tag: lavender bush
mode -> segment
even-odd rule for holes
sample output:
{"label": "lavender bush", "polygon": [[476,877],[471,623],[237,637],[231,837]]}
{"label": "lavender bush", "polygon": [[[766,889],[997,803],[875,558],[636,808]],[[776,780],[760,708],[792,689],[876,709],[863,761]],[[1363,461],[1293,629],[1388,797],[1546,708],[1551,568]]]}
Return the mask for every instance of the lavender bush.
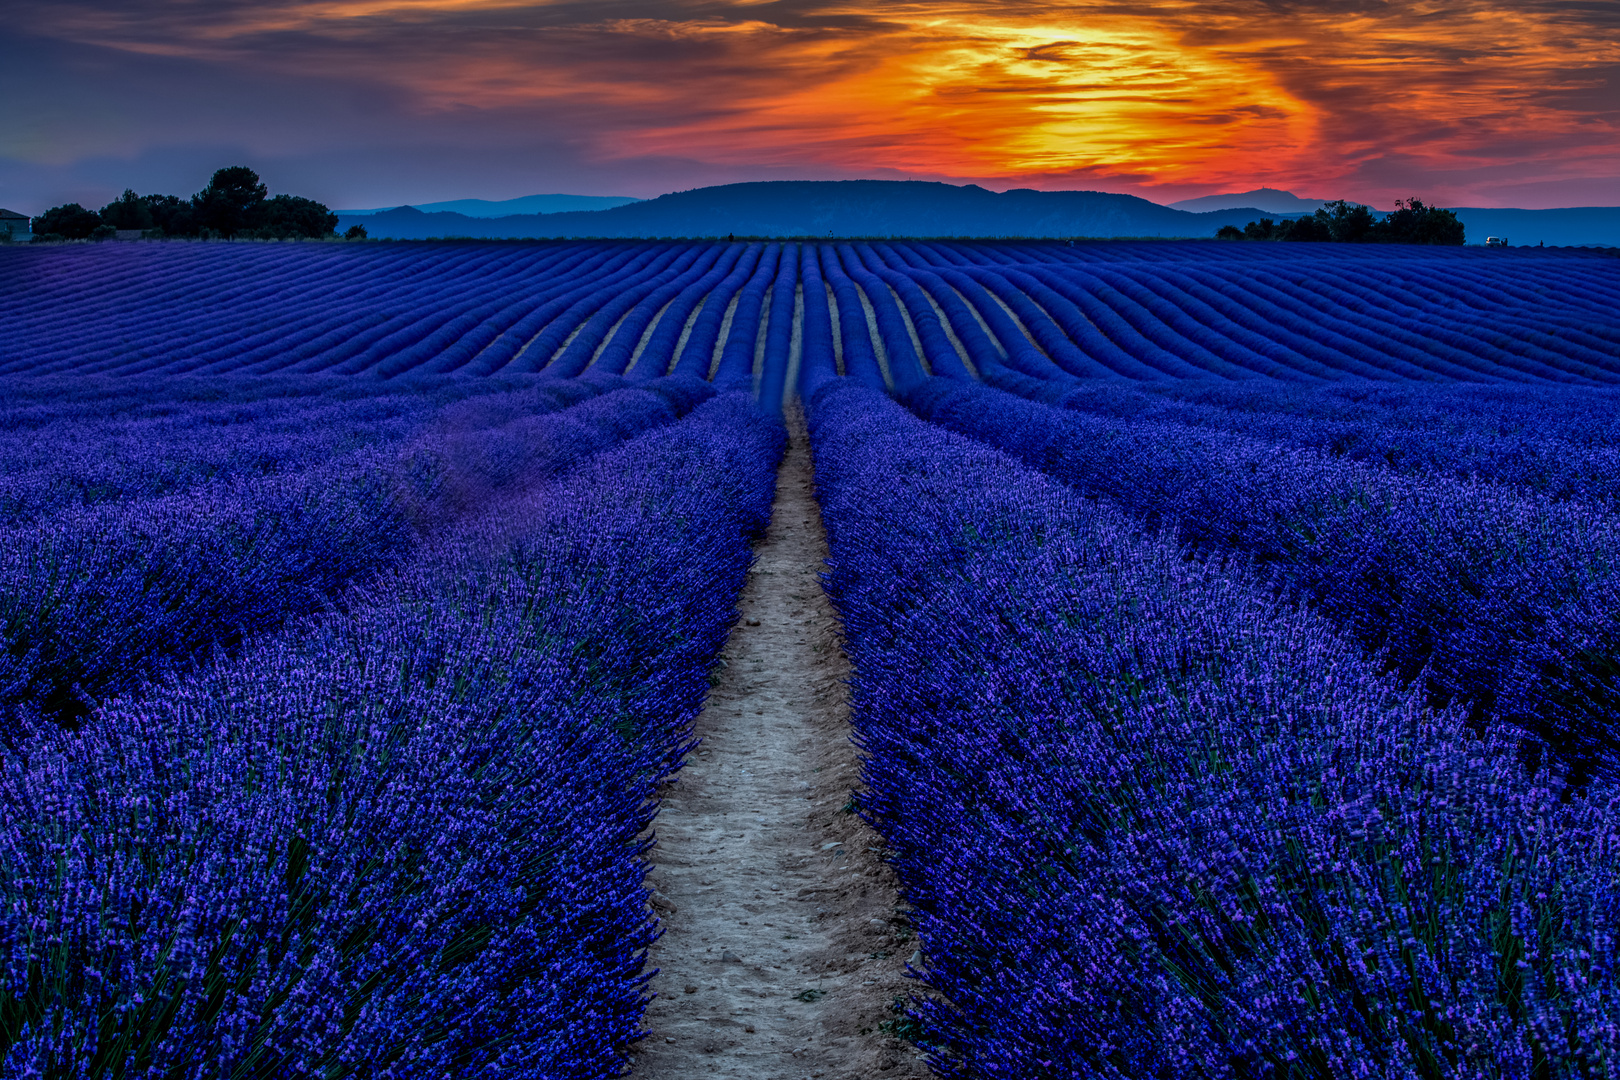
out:
{"label": "lavender bush", "polygon": [[566,479],[494,506],[376,585],[351,593],[344,610],[272,637],[147,696],[118,699],[3,766],[0,782],[0,922],[9,992],[0,1019],[0,1059],[9,1075],[605,1077],[619,1073],[645,1007],[644,952],[654,933],[639,861],[657,782],[677,766],[751,558],[747,541],[766,525],[783,430],[742,395],[727,395],[601,456]]}
{"label": "lavender bush", "polygon": [[918,414],[1001,448],[1084,492],[1112,498],[1152,527],[1170,529],[1180,542],[1218,558],[1233,552],[1255,560],[1285,589],[1307,598],[1405,680],[1418,680],[1436,702],[1460,701],[1476,720],[1504,719],[1548,740],[1558,752],[1598,767],[1612,768],[1620,742],[1612,717],[1620,694],[1614,579],[1620,568],[1620,521],[1578,503],[1556,503],[1497,486],[1431,477],[1400,477],[1385,470],[1237,435],[1165,424],[1131,424],[1055,409],[975,385],[932,379],[906,398]]}
{"label": "lavender bush", "polygon": [[1033,400],[1107,417],[1226,431],[1418,475],[1429,474],[1515,486],[1556,500],[1590,502],[1612,508],[1620,503],[1620,455],[1612,447],[1617,436],[1612,392],[1594,389],[1560,388],[1550,392],[1519,391],[1515,400],[1491,409],[1483,388],[1434,385],[1397,389],[1381,384],[1284,389],[1273,385],[1159,386],[1148,392],[1137,384],[1033,380],[993,369],[986,370],[985,382]]}
{"label": "lavender bush", "polygon": [[844,621],[854,667],[854,722],[866,757],[861,811],[885,834],[921,933],[926,984],[943,995],[919,1006],[936,1072],[959,1077],[1516,1077],[1600,1075],[1620,1053],[1615,974],[1615,790],[1601,781],[1577,792],[1550,766],[1532,777],[1519,765],[1512,729],[1471,730],[1457,711],[1431,711],[1313,613],[1281,601],[1240,565],[1190,561],[1107,504],[1087,502],[997,452],[909,417],[877,393],[836,379],[815,393],[810,406],[818,489],[833,551],[828,586]]}
{"label": "lavender bush", "polygon": [[[296,473],[239,484],[214,484],[190,493],[97,508],[65,510],[35,524],[0,531],[0,697],[8,740],[25,738],[40,722],[76,723],[94,703],[173,667],[319,606],[357,576],[383,567],[410,551],[420,534],[511,485],[538,481],[644,429],[669,422],[713,391],[705,384],[671,380],[613,392],[548,416],[525,416],[484,431],[470,442],[458,427],[435,431],[401,453],[367,451]],[[526,405],[541,408],[548,400],[530,395]]]}

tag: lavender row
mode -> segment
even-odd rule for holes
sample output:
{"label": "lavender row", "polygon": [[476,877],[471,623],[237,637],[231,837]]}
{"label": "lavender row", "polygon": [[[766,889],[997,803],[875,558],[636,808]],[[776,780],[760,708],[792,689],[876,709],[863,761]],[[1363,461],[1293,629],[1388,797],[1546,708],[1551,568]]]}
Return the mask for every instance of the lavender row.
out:
{"label": "lavender row", "polygon": [[1243,437],[1164,424],[1130,424],[1059,410],[984,387],[933,380],[912,391],[906,402],[921,416],[999,448],[1084,493],[1109,497],[1154,528],[1169,529],[1179,542],[1219,559],[1236,554],[1256,562],[1284,588],[1307,598],[1405,680],[1419,680],[1436,701],[1460,700],[1476,718],[1503,719],[1545,738],[1562,754],[1612,765],[1620,751],[1620,731],[1614,727],[1620,629],[1620,527],[1613,516],[1579,504],[1534,499],[1494,485],[1402,476],[1380,469]]}
{"label": "lavender row", "polygon": [[[114,362],[122,372],[136,369],[157,373],[292,370],[356,371],[375,360],[410,351],[416,344],[483,298],[450,291],[459,282],[449,267],[430,277],[399,273],[361,289],[336,287],[292,305],[286,299],[308,289],[303,282],[284,280],[254,282],[256,296],[214,296],[212,304],[188,304],[182,310],[185,317],[161,328],[138,354],[118,356]],[[534,252],[515,266],[510,252],[489,268],[522,276],[531,262],[550,269],[556,258],[552,253]],[[266,317],[261,324],[221,323],[222,313],[241,308],[260,308]]]}
{"label": "lavender row", "polygon": [[1356,374],[1401,365],[1418,377],[1521,379],[1526,376],[1554,381],[1614,382],[1618,370],[1614,344],[1594,338],[1572,323],[1553,336],[1546,332],[1548,318],[1491,304],[1471,311],[1454,305],[1449,298],[1408,280],[1391,280],[1372,267],[1348,275],[1337,267],[1314,267],[1308,284],[1277,273],[1258,274],[1234,283],[1199,266],[1175,273],[1110,275],[1113,282],[1151,301],[1159,293],[1159,308],[1181,305],[1194,313],[1201,322],[1215,323],[1214,314],[1260,317],[1270,324],[1290,326],[1297,339],[1328,342],[1342,358],[1330,366]]}
{"label": "lavender row", "polygon": [[824,283],[824,292],[829,298],[829,332],[834,341],[834,375],[842,374],[872,386],[881,387],[888,385],[886,358],[880,358],[879,351],[883,336],[872,332],[870,320],[875,321],[875,312],[869,314],[870,302],[844,271],[836,249],[817,244],[818,268]]}
{"label": "lavender row", "polygon": [[[198,253],[193,283],[183,262],[172,277],[153,266],[153,283],[124,310],[108,311],[105,328],[86,334],[81,322],[49,332],[24,333],[4,354],[12,357],[8,370],[36,372],[53,367],[131,371],[379,370],[388,375],[407,370],[453,370],[484,354],[484,348],[552,298],[595,278],[610,277],[630,263],[642,265],[668,255],[659,245],[542,245],[490,255],[487,251],[419,251],[416,259],[306,257],[285,267],[252,251],[234,256],[254,271],[242,285],[216,286],[221,256]],[[183,318],[168,300],[183,294],[187,302]],[[385,262],[389,272],[377,274],[379,260]],[[545,284],[538,296],[530,283]],[[62,359],[40,363],[51,354]]]}
{"label": "lavender row", "polygon": [[[726,283],[738,279],[738,270],[744,266],[751,250],[757,251],[757,245],[735,245],[718,251],[714,260],[700,276],[686,278],[678,289],[666,287],[644,304],[652,330],[644,335],[632,323],[620,328],[596,365],[613,371],[618,365],[618,356],[623,354],[631,378],[652,378],[674,373],[678,349],[689,343],[695,315],[710,302],[720,304],[719,293],[724,291]],[[705,366],[699,377],[707,375],[709,369]]]}
{"label": "lavender row", "polygon": [[1576,792],[1553,767],[1528,777],[1515,758],[1515,735],[1491,724],[1477,735],[1456,711],[1433,713],[1312,612],[1275,599],[1269,587],[1241,571],[1183,559],[1172,542],[1143,538],[1130,517],[1076,495],[994,450],[908,416],[878,392],[836,379],[814,394],[809,408],[819,496],[832,547],[828,588],[842,616],[854,670],[853,718],[865,757],[860,811],[882,832],[915,914],[930,995],[912,1004],[940,1076],[1043,1078],[1173,1076],[1573,1076],[1620,1055],[1613,962],[1616,792],[1602,781]]}
{"label": "lavender row", "polygon": [[749,540],[767,524],[782,427],[734,393],[601,456],[566,480],[502,503],[402,570],[350,596],[346,613],[286,632],[144,697],[114,701],[20,760],[0,764],[0,931],[8,1003],[0,1050],[8,1071],[52,1075],[597,1077],[621,1075],[646,1005],[645,950],[655,935],[641,859],[658,783],[678,765],[751,560]]}
{"label": "lavender row", "polygon": [[[576,380],[499,379],[392,383],[290,379],[220,381],[204,387],[195,380],[128,379],[87,401],[84,387],[60,387],[55,380],[18,380],[8,386],[21,399],[9,413],[10,427],[0,427],[0,527],[19,525],[68,506],[83,506],[180,493],[209,482],[246,482],[269,475],[297,473],[369,446],[385,453],[425,427],[489,427],[528,414],[549,412],[629,384],[620,378],[594,375]],[[53,388],[64,391],[53,404]]]}
{"label": "lavender row", "polygon": [[[11,365],[36,372],[38,360],[70,345],[77,352],[63,356],[63,363],[83,367],[82,357],[101,354],[107,363],[162,361],[180,349],[189,366],[200,369],[213,361],[222,367],[309,360],[339,345],[348,350],[333,355],[337,360],[440,314],[446,296],[457,299],[507,274],[519,288],[530,278],[524,264],[513,265],[513,252],[463,251],[418,252],[415,258],[379,258],[373,253],[313,253],[300,258],[248,251],[236,254],[201,251],[190,261],[149,253],[101,255],[109,271],[124,268],[145,272],[143,293],[107,312],[98,333],[84,335],[81,327],[60,327],[54,337],[38,332],[23,335],[22,362]],[[552,248],[536,248],[526,258],[545,269],[557,261]],[[599,253],[588,248],[560,250],[570,266]],[[68,297],[53,297],[58,307],[74,308]],[[132,351],[124,341],[141,342]],[[173,301],[185,297],[183,310]]]}
{"label": "lavender row", "polygon": [[[725,250],[716,246],[695,246],[670,267],[671,276],[664,275],[622,293],[600,311],[551,366],[554,374],[567,376],[588,366],[592,369],[622,375],[633,360],[639,360],[638,349],[651,325],[675,299],[696,283],[707,278]],[[666,374],[666,370],[653,371],[650,359],[647,373],[654,376]],[[591,332],[598,324],[604,330],[600,335]]]}
{"label": "lavender row", "polygon": [[[810,260],[834,299],[812,315],[856,365],[893,353],[890,379],[909,380],[915,356],[925,372],[982,368],[969,336],[983,336],[987,357],[1025,375],[1144,380],[1275,378],[1299,382],[1352,379],[1605,384],[1620,382],[1620,269],[1613,261],[1573,252],[1533,256],[1492,252],[1345,252],[1303,245],[1261,257],[1216,244],[1119,245],[886,243],[728,244],[647,241],[504,245],[400,245],[328,249],[152,245],[141,250],[22,251],[0,257],[0,282],[24,312],[0,346],[0,373],[262,373],[422,375],[629,370],[640,349],[649,362],[640,375],[710,374],[718,352],[728,380],[752,371],[772,303],[785,304]],[[861,324],[868,308],[881,336],[876,343]]]}
{"label": "lavender row", "polygon": [[[560,263],[544,267],[544,288],[515,290],[498,276],[446,303],[443,282],[432,281],[422,284],[424,305],[412,305],[393,322],[358,340],[339,331],[327,332],[303,347],[304,367],[350,371],[375,370],[386,377],[408,372],[440,373],[466,371],[477,375],[506,370],[576,374],[587,365],[625,312],[667,283],[668,274],[682,274],[695,259],[713,260],[713,248],[643,244],[602,248],[587,245]],[[400,305],[401,296],[388,295],[389,307]],[[358,316],[369,312],[368,305],[353,308]]]}
{"label": "lavender row", "polygon": [[459,374],[488,375],[494,372],[531,371],[540,370],[565,340],[567,334],[612,294],[601,286],[616,275],[637,275],[660,255],[652,244],[598,251],[579,264],[547,281],[544,289],[532,294],[523,293],[520,306],[492,327],[494,334],[481,332],[471,339],[471,348],[459,340],[451,350],[456,359],[452,369]]}
{"label": "lavender row", "polygon": [[420,427],[433,412],[429,400],[377,398],[291,408],[242,410],[207,418],[185,413],[159,420],[55,423],[16,433],[0,434],[0,526],[21,523],[68,505],[84,505],[178,493],[208,481],[237,480],[300,471],[367,446],[383,446],[400,441]]}
{"label": "lavender row", "polygon": [[1028,295],[1039,307],[1026,306],[1022,317],[1039,322],[1050,314],[1073,344],[1054,347],[1051,354],[1071,376],[1182,377],[1282,377],[1286,379],[1342,379],[1347,376],[1417,379],[1593,379],[1613,382],[1612,364],[1592,363],[1593,355],[1575,342],[1525,358],[1488,342],[1501,334],[1496,324],[1446,327],[1429,319],[1417,325],[1384,306],[1359,313],[1349,295],[1337,295],[1329,307],[1320,302],[1320,288],[1295,288],[1289,297],[1255,280],[1233,283],[1199,266],[1140,273],[1140,283],[1117,274],[1110,283],[1101,274],[1065,275],[1038,266],[969,271],[1011,302]]}
{"label": "lavender row", "polygon": [[[510,326],[570,284],[577,275],[587,277],[632,256],[628,253],[595,252],[588,249],[569,251],[526,270],[520,289],[511,288],[505,267],[489,268],[475,284],[428,279],[401,290],[379,290],[376,299],[350,305],[347,312],[357,319],[376,320],[380,314],[388,318],[364,334],[343,333],[342,328],[332,329],[330,314],[309,329],[297,351],[285,351],[286,335],[262,343],[260,369],[282,369],[296,358],[300,370],[330,370],[346,374],[369,370],[386,378],[406,373],[441,374],[456,371],[475,360]],[[236,367],[252,356],[232,355],[229,366]]]}
{"label": "lavender row", "polygon": [[749,244],[741,253],[733,267],[705,297],[698,311],[691,318],[684,343],[677,339],[673,347],[676,359],[670,373],[708,379],[715,370],[725,340],[722,335],[728,315],[733,311],[733,302],[753,278],[766,252],[765,245]]}
{"label": "lavender row", "polygon": [[[1339,399],[1357,419],[1336,419],[1331,402],[1313,401],[1295,413],[1286,404],[1323,398],[1320,390],[1250,391],[1234,401],[1272,400],[1273,409],[1226,408],[1201,402],[1206,396],[1196,392],[1144,393],[1126,385],[1035,382],[990,372],[985,377],[989,384],[1060,407],[1135,422],[1167,423],[1236,433],[1284,445],[1310,447],[1331,456],[1369,462],[1412,475],[1431,474],[1510,485],[1554,499],[1593,502],[1613,509],[1620,501],[1620,454],[1607,445],[1583,445],[1552,436],[1555,424],[1540,425],[1526,408],[1514,432],[1500,435],[1460,411],[1452,413],[1446,405],[1461,403],[1451,388],[1433,394],[1427,423],[1395,423]],[[1583,388],[1560,389],[1530,398],[1539,405],[1556,398],[1589,418],[1589,426],[1612,426],[1607,393]],[[1217,389],[1206,397],[1213,402],[1225,396]]]}
{"label": "lavender row", "polygon": [[587,455],[673,419],[714,392],[706,384],[667,380],[604,395],[551,416],[528,416],[470,435],[459,427],[430,433],[401,454],[371,449],[303,472],[242,484],[215,484],[185,494],[61,512],[37,524],[0,531],[0,698],[7,740],[27,739],[41,721],[74,724],[97,702],[206,654],[318,607],[351,581],[405,557],[425,530],[437,528],[497,492],[558,474]]}
{"label": "lavender row", "polygon": [[[222,256],[210,252],[182,262],[158,252],[65,261],[52,267],[59,274],[48,293],[50,304],[43,311],[80,308],[91,301],[65,285],[92,283],[62,281],[70,270],[80,270],[80,277],[93,278],[98,268],[104,280],[96,323],[99,333],[79,334],[79,344],[89,358],[130,355],[139,363],[154,345],[160,355],[176,329],[204,328],[214,333],[190,333],[194,345],[206,347],[215,333],[234,337],[240,324],[218,325],[220,313],[230,310],[253,311],[256,286],[265,285],[282,293],[281,303],[255,312],[279,336],[285,336],[286,321],[293,311],[307,311],[309,303],[321,308],[351,289],[328,289],[326,298],[312,299],[287,274],[291,253],[272,252],[245,260],[244,273],[230,274],[228,283],[210,282],[221,270]],[[73,340],[72,328],[59,325],[26,326],[17,349],[9,350],[12,369],[38,373],[46,356],[58,355],[61,362],[72,363],[62,348]],[[312,276],[323,276],[334,267],[330,256],[312,260]],[[171,298],[188,294],[193,298],[177,320]],[[115,327],[127,330],[118,338],[106,338]],[[115,342],[124,347],[114,350],[95,346]]]}
{"label": "lavender row", "polygon": [[766,319],[762,354],[754,384],[755,394],[761,408],[774,412],[781,412],[786,391],[788,368],[802,342],[803,320],[800,309],[802,244],[797,251],[793,246],[784,245],[779,259],[777,276],[771,287],[770,306]]}
{"label": "lavender row", "polygon": [[1573,389],[1557,386],[1490,386],[1455,384],[1376,384],[1359,382],[1332,386],[1285,388],[1256,384],[1163,384],[1152,392],[1172,399],[1244,413],[1280,413],[1332,422],[1360,423],[1404,431],[1437,430],[1461,437],[1471,435],[1554,439],[1583,449],[1602,448],[1620,442],[1620,398],[1613,390],[1594,388]]}
{"label": "lavender row", "polygon": [[907,245],[944,262],[970,262],[988,265],[1075,265],[1140,269],[1179,264],[1208,264],[1231,276],[1278,272],[1300,278],[1300,267],[1333,267],[1351,274],[1375,273],[1421,289],[1431,286],[1437,276],[1464,277],[1487,286],[1491,297],[1479,288],[1459,289],[1451,298],[1459,305],[1487,309],[1500,303],[1496,297],[1511,295],[1518,307],[1576,315],[1605,315],[1620,296],[1620,269],[1608,252],[1564,250],[1493,252],[1398,245],[1378,248],[1337,248],[1313,245],[1292,250],[1237,249],[1220,243],[1184,244],[1081,243],[1009,244],[923,242]]}
{"label": "lavender row", "polygon": [[87,424],[169,420],[177,424],[188,423],[225,425],[277,419],[307,408],[363,401],[378,407],[395,406],[416,407],[422,402],[443,404],[486,393],[504,392],[529,383],[528,379],[456,380],[397,379],[386,382],[329,376],[192,377],[138,378],[86,375],[9,377],[1,381],[0,432],[29,432],[54,424],[82,423]]}
{"label": "lavender row", "polygon": [[[528,284],[516,291],[499,278],[485,278],[472,287],[456,288],[454,284],[431,279],[418,285],[414,294],[385,293],[389,321],[360,337],[344,333],[341,327],[322,334],[301,348],[302,369],[352,373],[371,369],[388,378],[411,370],[440,374],[475,366],[480,374],[494,369],[498,357],[514,355],[506,349],[514,330],[588,290],[600,292],[603,282],[635,274],[648,260],[673,258],[674,252],[656,252],[646,245],[628,250],[578,252],[561,267],[536,276],[540,289]],[[353,313],[369,316],[378,305],[374,302],[352,306]],[[269,363],[280,368],[288,358],[277,352]],[[536,370],[536,366],[519,366],[515,370]],[[565,333],[576,324],[560,328]]]}
{"label": "lavender row", "polygon": [[1454,278],[1468,279],[1468,265],[1438,264],[1428,295],[1410,278],[1393,279],[1365,265],[1303,252],[1284,267],[1266,267],[1235,275],[1207,252],[1125,270],[1074,261],[1056,266],[1044,259],[983,266],[944,245],[878,245],[879,256],[897,270],[949,267],[983,282],[1020,314],[1033,335],[1051,337],[1046,322],[1053,319],[1066,340],[1041,343],[1067,374],[1155,379],[1183,377],[1390,378],[1538,379],[1613,382],[1619,375],[1620,326],[1587,306],[1556,316],[1517,307],[1504,295],[1465,311],[1456,304]]}
{"label": "lavender row", "polygon": [[657,287],[664,274],[680,274],[701,251],[693,246],[650,247],[645,254],[610,275],[605,275],[591,283],[588,291],[524,347],[515,364],[520,370],[544,370],[562,376],[576,375],[588,365],[607,334],[638,300]]}
{"label": "lavender row", "polygon": [[770,243],[762,251],[747,281],[737,292],[729,323],[712,376],[717,384],[732,387],[751,385],[760,349],[761,332],[770,309],[766,307],[768,297],[782,267],[783,245]]}

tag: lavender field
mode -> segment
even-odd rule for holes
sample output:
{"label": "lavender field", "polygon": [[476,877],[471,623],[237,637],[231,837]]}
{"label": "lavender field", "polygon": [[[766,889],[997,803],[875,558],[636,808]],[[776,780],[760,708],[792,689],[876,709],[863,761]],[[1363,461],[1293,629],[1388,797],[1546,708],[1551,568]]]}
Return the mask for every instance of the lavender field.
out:
{"label": "lavender field", "polygon": [[585,241],[528,243],[150,243],[0,251],[0,945],[0,1077],[658,1077],[637,1064],[649,1043],[650,949],[669,921],[646,877],[662,796],[692,767],[702,715],[774,504],[788,439],[808,437],[827,556],[821,578],[849,664],[847,732],[862,756],[849,808],[875,828],[903,907],[911,990],[885,1027],[942,1078],[1596,1078],[1620,1073],[1620,259],[1590,251],[1297,244]]}

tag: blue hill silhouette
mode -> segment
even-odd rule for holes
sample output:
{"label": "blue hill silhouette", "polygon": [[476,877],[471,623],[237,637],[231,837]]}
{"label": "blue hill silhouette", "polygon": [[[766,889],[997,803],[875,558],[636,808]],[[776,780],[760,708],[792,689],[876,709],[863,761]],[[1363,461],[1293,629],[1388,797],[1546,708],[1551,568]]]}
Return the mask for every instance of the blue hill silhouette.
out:
{"label": "blue hill silhouette", "polygon": [[[1135,196],[1100,192],[1013,190],[997,193],[975,185],[952,185],[938,182],[861,180],[857,181],[770,181],[704,187],[601,210],[480,217],[406,207],[365,215],[341,214],[339,230],[362,223],[373,238],[420,239],[444,237],[516,238],[747,237],[1128,237],[1211,238],[1223,225],[1241,226],[1262,217],[1303,217],[1245,206],[1198,212],[1166,207]],[[1457,209],[1471,243],[1482,243],[1487,235],[1506,235],[1515,244],[1620,246],[1620,208],[1595,207],[1551,210]]]}
{"label": "blue hill silhouette", "polygon": [[1097,192],[1045,192],[1023,189],[997,193],[977,186],[915,181],[774,181],[704,187],[604,210],[477,219],[454,213],[427,213],[408,207],[363,217],[345,216],[339,227],[363,223],[372,237],[421,238],[440,236],[505,237],[592,237],[855,236],[1107,237],[1120,236],[1211,237],[1222,224],[1242,224],[1262,214],[1252,207],[1203,214],[1178,211],[1135,196]]}

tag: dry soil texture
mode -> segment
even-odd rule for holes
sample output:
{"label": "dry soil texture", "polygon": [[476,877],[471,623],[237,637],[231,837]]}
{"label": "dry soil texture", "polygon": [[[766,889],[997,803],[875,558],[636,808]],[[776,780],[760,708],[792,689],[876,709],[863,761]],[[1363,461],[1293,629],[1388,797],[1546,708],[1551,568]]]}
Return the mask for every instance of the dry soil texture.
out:
{"label": "dry soil texture", "polygon": [[836,620],[817,580],[828,550],[814,497],[812,468],[803,425],[794,417],[770,527],[745,591],[714,691],[696,729],[702,744],[664,794],[651,855],[655,906],[664,921],[664,935],[652,952],[654,1000],[633,1074],[639,1080],[767,1080],[905,1078],[929,1075],[918,1054],[888,1030],[893,1002],[917,986],[902,974],[917,945],[898,901],[893,873],[880,858],[880,838],[849,809],[860,766],[850,735],[845,683],[849,669],[840,647]]}

